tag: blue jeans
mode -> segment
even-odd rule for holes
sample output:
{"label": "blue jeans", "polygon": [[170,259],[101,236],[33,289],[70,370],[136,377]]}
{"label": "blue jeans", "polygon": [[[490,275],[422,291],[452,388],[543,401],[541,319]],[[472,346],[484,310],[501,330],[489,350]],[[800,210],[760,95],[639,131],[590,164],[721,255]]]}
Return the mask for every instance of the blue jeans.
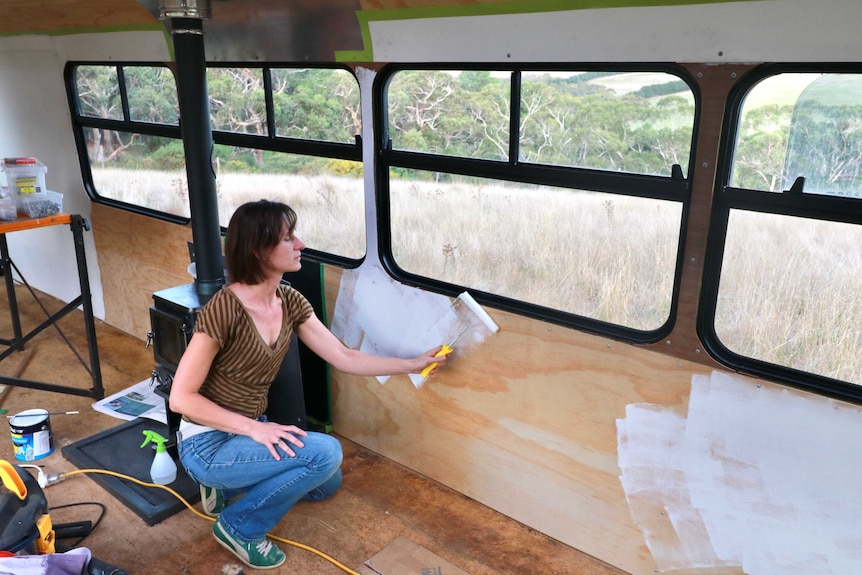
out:
{"label": "blue jeans", "polygon": [[291,446],[297,456],[290,457],[280,451],[281,460],[275,460],[266,447],[246,436],[217,431],[201,433],[181,442],[178,448],[181,462],[191,478],[201,484],[222,490],[227,501],[243,494],[220,513],[219,522],[233,537],[248,543],[260,542],[300,499],[319,500],[329,497],[340,487],[342,480],[341,470],[342,450],[338,440],[326,434],[311,432],[305,437],[301,437],[304,447]]}

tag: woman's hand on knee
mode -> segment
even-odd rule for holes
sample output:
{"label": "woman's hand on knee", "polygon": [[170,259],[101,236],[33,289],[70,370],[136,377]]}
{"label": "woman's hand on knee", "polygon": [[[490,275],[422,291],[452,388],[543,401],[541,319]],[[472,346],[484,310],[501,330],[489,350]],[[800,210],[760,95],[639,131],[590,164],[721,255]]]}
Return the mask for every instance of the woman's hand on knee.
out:
{"label": "woman's hand on knee", "polygon": [[290,445],[300,448],[304,446],[303,442],[298,438],[308,435],[305,431],[298,427],[293,425],[284,425],[272,422],[261,422],[255,429],[252,439],[266,446],[276,460],[281,460],[281,452],[290,457],[294,457],[295,453]]}

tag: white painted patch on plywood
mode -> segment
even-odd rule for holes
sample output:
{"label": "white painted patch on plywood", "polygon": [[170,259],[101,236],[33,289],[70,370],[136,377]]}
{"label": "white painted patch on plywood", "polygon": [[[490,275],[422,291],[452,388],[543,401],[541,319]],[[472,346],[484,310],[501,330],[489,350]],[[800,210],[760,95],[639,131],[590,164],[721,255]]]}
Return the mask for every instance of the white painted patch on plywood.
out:
{"label": "white painted patch on plywood", "polygon": [[834,575],[862,572],[862,492],[858,480],[862,467],[858,446],[862,440],[862,409],[822,397],[762,386],[737,376],[715,372],[710,376],[694,376],[687,416],[653,404],[627,405],[626,417],[617,421],[620,477],[633,519],[642,531],[659,571],[738,566],[749,575],[796,575],[803,573]]}

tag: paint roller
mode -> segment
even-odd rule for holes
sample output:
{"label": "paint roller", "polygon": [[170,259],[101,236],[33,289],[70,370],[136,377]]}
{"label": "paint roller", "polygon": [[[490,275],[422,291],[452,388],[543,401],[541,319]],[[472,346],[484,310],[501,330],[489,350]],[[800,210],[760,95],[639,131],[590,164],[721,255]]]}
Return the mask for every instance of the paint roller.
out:
{"label": "paint roller", "polygon": [[[461,337],[477,325],[469,319],[474,317],[491,332],[495,333],[500,329],[490,316],[473,298],[469,293],[465,291],[458,296],[452,304],[451,308],[458,318],[465,324],[463,328],[451,342],[444,343],[439,351],[435,355],[435,357],[443,357],[453,352],[453,347]],[[427,378],[432,370],[439,364],[435,362],[425,367],[420,374],[422,378]],[[470,313],[469,314],[459,309],[463,304]]]}

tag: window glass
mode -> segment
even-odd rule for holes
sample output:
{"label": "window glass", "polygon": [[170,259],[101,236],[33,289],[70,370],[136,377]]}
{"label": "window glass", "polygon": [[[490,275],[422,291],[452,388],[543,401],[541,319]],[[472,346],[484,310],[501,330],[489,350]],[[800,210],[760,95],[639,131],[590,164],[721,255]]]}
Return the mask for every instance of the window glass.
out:
{"label": "window glass", "polygon": [[396,263],[405,271],[636,329],[651,330],[661,327],[669,318],[679,238],[682,204],[675,202],[473,178],[398,168],[390,179],[392,247]]}
{"label": "window glass", "polygon": [[83,128],[94,185],[100,196],[111,199],[179,216],[189,217],[190,213],[183,146],[182,140],[95,128]]}
{"label": "window glass", "polygon": [[[212,159],[222,227],[227,225],[236,205],[265,197],[284,200],[302,213],[302,238],[311,249],[351,259],[361,259],[365,254],[364,178],[357,136],[361,131],[358,83],[353,75],[343,69],[275,69],[263,67],[214,67],[206,69],[214,147]],[[118,202],[182,218],[190,218],[189,195],[175,78],[168,67],[136,64],[72,65],[76,77],[70,101],[80,154],[89,160],[93,199]],[[309,140],[305,142],[280,142],[271,131],[273,125],[280,136]],[[281,151],[289,147],[293,153]]]}
{"label": "window glass", "polygon": [[396,73],[389,82],[387,93],[389,135],[393,149],[490,160],[507,160],[509,155],[510,73],[482,71],[428,70],[408,70]]}
{"label": "window glass", "polygon": [[179,112],[175,79],[169,68],[165,67],[141,66],[126,66],[122,68],[128,96],[130,120],[135,121],[162,124],[178,125]]}
{"label": "window glass", "polygon": [[76,68],[75,79],[81,114],[90,117],[122,120],[124,116],[122,106],[118,80],[115,66],[93,65],[81,65]]}
{"label": "window glass", "polygon": [[361,134],[361,115],[358,83],[351,73],[343,69],[299,69],[277,68],[271,70],[273,104],[275,116],[276,136],[345,143],[355,143],[355,135]]}
{"label": "window glass", "polygon": [[387,116],[380,157],[387,169],[391,259],[407,273],[508,298],[527,313],[577,326],[589,321],[590,329],[642,341],[644,331],[650,340],[670,325],[683,211],[689,184],[677,177],[689,169],[695,121],[694,95],[681,77],[660,71],[639,73],[517,70],[395,70],[381,83]]}
{"label": "window glass", "polygon": [[263,72],[260,68],[240,68],[227,67],[223,68],[207,68],[207,77],[212,129],[224,131],[262,135],[268,134]]}
{"label": "window glass", "polygon": [[731,182],[732,187],[778,192],[789,190],[799,178],[804,178],[803,192],[810,194],[862,197],[862,74],[782,73],[765,79],[752,88],[742,104]]}
{"label": "window glass", "polygon": [[365,229],[363,172],[361,162],[218,145],[215,149],[216,184],[221,226],[226,227],[235,209],[243,203],[263,198],[285,202],[296,210],[300,217],[296,234],[309,248],[354,259],[362,258],[365,254]]}
{"label": "window glass", "polygon": [[862,290],[862,226],[828,221],[731,209],[715,317],[716,335],[727,348],[740,355],[791,368],[862,385],[862,301],[858,295]]}
{"label": "window glass", "polygon": [[[856,199],[862,196],[862,73],[820,71],[809,65],[808,70],[773,73],[755,82],[741,95],[728,174],[728,188],[715,196],[714,216],[727,222],[726,230],[715,230],[721,241],[721,260],[707,261],[708,268],[719,273],[719,282],[704,286],[715,309],[712,323],[716,356],[730,366],[766,376],[785,377],[801,385],[814,385],[821,390],[834,388],[815,377],[862,385],[862,362],[857,351],[862,340],[862,307],[856,302],[862,285],[862,258],[857,257],[862,236],[862,205]],[[845,395],[852,385],[835,388]]]}
{"label": "window glass", "polygon": [[694,122],[694,96],[688,85],[676,76],[660,72],[530,72],[522,72],[519,151],[519,161],[623,172],[670,176],[673,164],[681,165],[684,174],[688,169]]}
{"label": "window glass", "polygon": [[[669,176],[673,165],[678,164],[687,171],[694,124],[694,96],[687,84],[678,77],[662,72],[643,72],[521,71],[521,96],[518,113],[518,161],[522,162]],[[462,157],[503,161],[510,160],[511,72],[479,70],[405,70],[392,75],[387,92],[389,134],[393,149]]]}

